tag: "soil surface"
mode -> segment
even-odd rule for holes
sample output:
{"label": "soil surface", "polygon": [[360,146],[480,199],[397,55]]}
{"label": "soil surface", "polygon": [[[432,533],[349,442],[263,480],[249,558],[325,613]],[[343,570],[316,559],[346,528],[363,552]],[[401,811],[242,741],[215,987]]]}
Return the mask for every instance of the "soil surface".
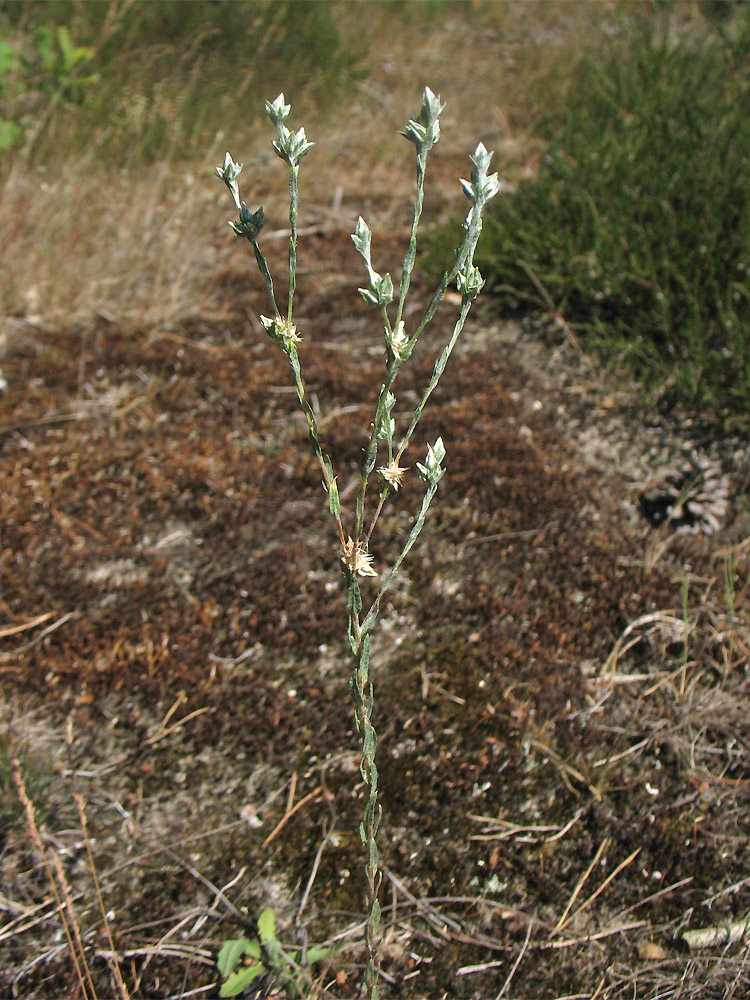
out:
{"label": "soil surface", "polygon": [[[742,942],[727,946],[720,935],[750,910],[750,799],[747,649],[748,455],[742,442],[709,439],[696,422],[668,420],[646,409],[632,390],[593,371],[559,331],[497,316],[480,304],[427,408],[406,461],[413,469],[382,515],[370,547],[379,573],[393,563],[422,500],[414,465],[439,434],[447,446],[446,472],[422,534],[388,595],[373,641],[374,710],[382,800],[383,998],[747,996],[750,978]],[[216,954],[224,939],[253,933],[261,909],[275,908],[280,939],[290,948],[337,940],[334,957],[313,967],[313,996],[356,997],[362,976],[363,857],[357,829],[363,804],[349,677],[345,598],[336,537],[284,358],[253,317],[267,309],[260,281],[237,249],[236,265],[216,276],[222,319],[196,317],[177,330],[126,328],[105,320],[84,329],[17,327],[2,363],[9,388],[0,401],[1,520],[0,665],[3,704],[0,982],[7,997],[82,996],[40,852],[19,803],[9,761],[18,757],[46,851],[60,860],[98,997],[114,995],[112,944],[132,997],[217,996]],[[301,244],[297,319],[304,377],[349,510],[360,456],[383,370],[382,332],[354,291],[363,278],[348,232],[331,228]],[[452,326],[456,308],[447,303],[399,378],[396,420],[404,426]],[[687,460],[713,485],[686,523],[675,509],[657,526],[643,516],[643,496],[672,488]],[[686,929],[719,927],[712,945],[690,951]],[[86,842],[92,852],[112,943],[106,937]],[[271,263],[283,272],[282,241]],[[363,580],[365,602],[378,586]]]}

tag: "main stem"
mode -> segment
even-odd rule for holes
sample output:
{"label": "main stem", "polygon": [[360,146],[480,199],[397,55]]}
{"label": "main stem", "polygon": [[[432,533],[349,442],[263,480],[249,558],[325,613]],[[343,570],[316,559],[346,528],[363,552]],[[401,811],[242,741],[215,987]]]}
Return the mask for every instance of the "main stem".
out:
{"label": "main stem", "polygon": [[378,1000],[379,959],[378,952],[381,911],[378,897],[382,878],[380,870],[376,837],[382,813],[377,797],[378,789],[378,774],[375,758],[377,736],[371,721],[373,702],[373,687],[369,679],[369,657],[370,641],[368,633],[362,636],[356,604],[360,605],[358,585],[355,578],[349,580],[350,593],[355,599],[350,601],[350,639],[357,663],[349,683],[355,705],[355,720],[362,742],[360,772],[369,792],[360,827],[360,837],[369,857],[365,869],[366,890],[365,895],[367,917],[365,928],[365,945],[366,961],[364,979],[366,1000]]}

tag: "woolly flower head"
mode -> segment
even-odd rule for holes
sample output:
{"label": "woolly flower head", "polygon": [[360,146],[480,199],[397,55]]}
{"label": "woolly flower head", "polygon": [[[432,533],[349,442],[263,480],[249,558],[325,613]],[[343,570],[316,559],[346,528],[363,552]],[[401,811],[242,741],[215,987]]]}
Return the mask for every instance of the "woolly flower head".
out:
{"label": "woolly flower head", "polygon": [[344,544],[341,559],[344,564],[351,573],[364,577],[375,577],[378,575],[372,566],[373,557],[366,551],[366,547],[361,541],[356,543],[350,536]]}
{"label": "woolly flower head", "polygon": [[406,471],[408,471],[408,467],[400,467],[397,460],[395,459],[387,466],[381,467],[377,470],[396,492],[402,485],[402,481]]}

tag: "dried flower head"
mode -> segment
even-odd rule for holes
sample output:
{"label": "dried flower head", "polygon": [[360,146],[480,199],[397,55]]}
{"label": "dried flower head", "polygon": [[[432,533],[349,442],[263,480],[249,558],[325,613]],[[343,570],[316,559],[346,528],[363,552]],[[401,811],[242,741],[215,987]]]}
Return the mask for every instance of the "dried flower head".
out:
{"label": "dried flower head", "polygon": [[298,335],[294,324],[290,325],[286,320],[279,316],[273,317],[268,317],[261,315],[260,318],[261,323],[266,332],[275,340],[282,344],[297,343],[301,342],[302,338]]}
{"label": "dried flower head", "polygon": [[387,466],[381,467],[377,470],[396,492],[402,484],[402,481],[406,471],[408,471],[408,467],[400,467],[396,458]]}
{"label": "dried flower head", "polygon": [[365,577],[375,577],[378,575],[371,565],[373,558],[366,550],[365,544],[360,541],[355,543],[350,535],[343,547],[343,551],[341,556],[341,560],[350,572]]}

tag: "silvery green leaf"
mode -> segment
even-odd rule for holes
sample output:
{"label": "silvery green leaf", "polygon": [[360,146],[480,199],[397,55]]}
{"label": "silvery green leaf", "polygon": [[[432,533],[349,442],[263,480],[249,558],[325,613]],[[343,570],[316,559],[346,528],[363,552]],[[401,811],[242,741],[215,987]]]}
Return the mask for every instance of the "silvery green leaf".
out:
{"label": "silvery green leaf", "polygon": [[376,297],[376,303],[379,308],[384,308],[393,300],[394,292],[392,280],[388,273],[384,276],[378,276],[373,285],[372,289]]}
{"label": "silvery green leaf", "polygon": [[278,156],[288,162],[290,157],[289,150],[291,137],[291,133],[283,123],[279,123],[278,127],[279,139],[273,141],[272,145]]}
{"label": "silvery green leaf", "polygon": [[402,133],[408,140],[414,142],[418,147],[424,142],[426,135],[426,128],[418,122],[412,119],[410,119]]}
{"label": "silvery green leaf", "polygon": [[493,152],[487,150],[483,143],[479,141],[474,153],[470,158],[475,165],[480,176],[485,176],[489,167]]}
{"label": "silvery green leaf", "polygon": [[290,143],[290,154],[297,162],[314,146],[314,142],[307,140],[304,127],[301,127],[293,137]]}
{"label": "silvery green leaf", "polygon": [[279,138],[272,143],[274,149],[279,157],[283,159],[292,167],[296,167],[302,157],[314,146],[313,142],[307,140],[304,128],[300,128],[296,134],[292,134],[284,125],[279,125]]}
{"label": "silvery green leaf", "polygon": [[370,289],[358,288],[365,302],[381,309],[386,307],[393,299],[394,295],[393,284],[392,280],[389,274],[382,276],[371,270],[370,277],[371,285]]}
{"label": "silvery green leaf", "polygon": [[377,934],[381,920],[381,908],[377,898],[373,902],[371,909],[370,922],[373,934]]}
{"label": "silvery green leaf", "polygon": [[435,95],[429,86],[426,86],[423,93],[423,106],[422,113],[429,117],[431,121],[437,120],[439,116],[445,108],[445,103],[441,101],[439,95]]}
{"label": "silvery green leaf", "polygon": [[330,458],[327,454],[324,458],[324,462],[330,486],[327,486],[324,480],[323,486],[329,496],[329,508],[332,515],[337,518],[341,516],[341,511],[340,500],[335,475],[334,477],[332,463]]}
{"label": "silvery green leaf", "polygon": [[396,400],[394,395],[390,392],[388,392],[385,400],[384,407],[377,431],[377,439],[391,441],[395,430],[395,420],[391,417],[391,413]]}
{"label": "silvery green leaf", "polygon": [[341,510],[340,499],[336,482],[333,480],[329,490],[329,509],[332,515],[337,518],[340,518],[341,514]]}
{"label": "silvery green leaf", "polygon": [[229,152],[226,152],[222,167],[215,167],[218,176],[228,182],[235,179],[239,174],[243,168],[243,164],[239,164],[234,162]]}
{"label": "silvery green leaf", "polygon": [[466,195],[473,200],[476,200],[476,195],[474,187],[470,182],[464,179],[460,179],[460,183]]}

